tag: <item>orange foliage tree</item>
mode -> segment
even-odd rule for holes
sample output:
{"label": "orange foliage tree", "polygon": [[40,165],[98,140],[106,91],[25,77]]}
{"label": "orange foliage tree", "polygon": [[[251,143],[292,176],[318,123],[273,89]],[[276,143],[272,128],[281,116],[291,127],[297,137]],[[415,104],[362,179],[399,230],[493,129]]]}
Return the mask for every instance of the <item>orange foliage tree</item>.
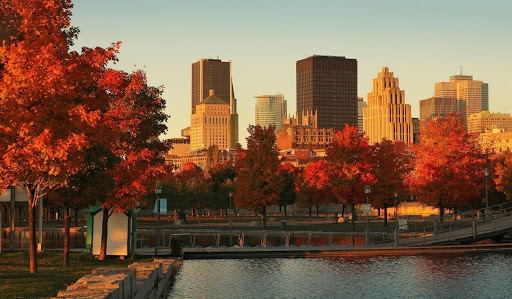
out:
{"label": "orange foliage tree", "polygon": [[311,215],[311,206],[315,206],[317,217],[319,213],[319,206],[337,202],[334,194],[329,175],[329,164],[324,160],[318,160],[320,161],[308,163],[300,173],[297,183],[300,195],[304,197],[310,211],[310,217]]}
{"label": "orange foliage tree", "polygon": [[86,49],[80,54],[69,49],[78,31],[70,26],[71,0],[2,0],[0,15],[9,15],[8,21],[16,27],[16,35],[9,36],[9,41],[0,45],[0,59],[4,68],[0,80],[0,148],[2,179],[3,185],[25,183],[29,197],[29,231],[30,273],[37,273],[37,263],[35,233],[35,208],[39,199],[47,188],[64,185],[70,176],[78,171],[82,163],[84,150],[90,146],[91,138],[90,134],[97,125],[99,109],[94,93],[95,82],[109,61],[115,60],[118,45],[105,49]]}
{"label": "orange foliage tree", "polygon": [[236,206],[261,213],[263,217],[263,226],[266,230],[266,208],[270,206],[278,203],[281,190],[283,185],[282,178],[279,174],[279,166],[278,151],[276,145],[276,138],[273,126],[265,129],[258,125],[256,126],[249,126],[248,131],[250,135],[247,139],[247,149],[245,150],[238,146],[236,150],[237,154],[237,159],[235,163],[236,183],[236,189],[234,198]]}
{"label": "orange foliage tree", "polygon": [[101,136],[98,143],[110,150],[119,160],[113,168],[108,170],[109,175],[113,178],[113,184],[107,197],[102,204],[103,215],[100,260],[105,259],[106,255],[108,218],[115,211],[121,212],[144,203],[147,194],[152,193],[158,180],[171,171],[171,166],[166,166],[163,156],[168,147],[166,143],[159,140],[158,136],[164,133],[167,129],[164,123],[168,116],[164,113],[165,101],[161,98],[162,88],[148,86],[146,76],[143,71],[136,71],[130,74],[120,71],[109,69],[99,81],[98,86],[100,95],[108,98],[109,108],[100,117],[101,121],[97,136]]}
{"label": "orange foliage tree", "polygon": [[450,209],[459,212],[462,208],[475,207],[482,199],[482,191],[485,187],[485,181],[483,170],[486,165],[487,157],[478,144],[474,135],[466,132],[464,121],[454,114],[450,114],[445,118],[437,118],[422,125],[421,132],[421,144],[415,147],[416,155],[412,162],[413,169],[407,177],[407,181],[412,193],[417,195],[418,201],[424,204],[439,208],[440,214],[440,222],[443,223],[445,209]]}
{"label": "orange foliage tree", "polygon": [[[384,214],[385,226],[387,226],[388,215],[387,214],[387,208],[398,203],[394,201],[408,193],[404,184],[403,178],[408,169],[408,159],[406,156],[395,151],[395,145],[389,140],[383,138],[382,142],[374,144],[372,147],[372,167],[371,167],[375,182],[371,188],[371,200],[373,208],[384,209]],[[395,198],[395,191],[397,194],[397,198]]]}
{"label": "orange foliage tree", "polygon": [[505,151],[497,160],[497,164],[495,169],[496,173],[496,177],[494,181],[497,185],[497,189],[505,194],[508,200],[512,200],[512,155],[510,151]]}
{"label": "orange foliage tree", "polygon": [[372,168],[371,159],[371,148],[368,143],[368,139],[358,132],[358,128],[347,125],[342,131],[338,131],[327,149],[327,155],[326,159],[329,164],[329,175],[332,191],[338,200],[339,203],[351,206],[352,218],[352,229],[355,229],[355,216],[354,205],[365,202],[364,185],[370,185],[374,182],[374,178],[371,172]]}

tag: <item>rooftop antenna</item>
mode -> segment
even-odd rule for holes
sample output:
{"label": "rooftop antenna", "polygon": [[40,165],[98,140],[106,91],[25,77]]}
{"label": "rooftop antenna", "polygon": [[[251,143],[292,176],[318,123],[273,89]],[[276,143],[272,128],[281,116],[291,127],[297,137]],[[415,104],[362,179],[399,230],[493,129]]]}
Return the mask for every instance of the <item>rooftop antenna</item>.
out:
{"label": "rooftop antenna", "polygon": [[460,69],[460,75],[464,74],[463,73],[463,67],[461,64]]}

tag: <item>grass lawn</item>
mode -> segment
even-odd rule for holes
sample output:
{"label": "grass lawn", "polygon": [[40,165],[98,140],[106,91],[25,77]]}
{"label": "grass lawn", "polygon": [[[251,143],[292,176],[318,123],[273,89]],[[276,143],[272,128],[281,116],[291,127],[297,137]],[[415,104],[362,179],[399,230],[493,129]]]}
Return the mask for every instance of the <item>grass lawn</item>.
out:
{"label": "grass lawn", "polygon": [[136,261],[151,261],[151,258],[138,259],[109,259],[105,261],[98,261],[89,253],[70,253],[70,263],[71,267],[67,268],[62,267],[62,252],[50,251],[46,251],[42,253],[38,253],[38,274],[29,274],[29,251],[5,252],[0,253],[0,254],[0,298],[46,298],[55,296],[59,290],[65,289],[68,286],[83,276],[91,273],[92,269],[102,267],[107,267],[126,266]]}

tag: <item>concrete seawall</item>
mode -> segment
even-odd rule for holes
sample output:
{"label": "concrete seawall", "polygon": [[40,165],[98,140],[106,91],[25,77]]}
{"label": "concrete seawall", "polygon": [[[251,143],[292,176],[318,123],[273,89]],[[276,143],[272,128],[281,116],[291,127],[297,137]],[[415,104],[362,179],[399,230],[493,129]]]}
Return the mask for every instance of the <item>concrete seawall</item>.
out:
{"label": "concrete seawall", "polygon": [[92,273],[81,278],[65,290],[59,292],[55,298],[110,298],[123,299],[134,298],[138,299],[155,298],[159,298],[163,297],[167,294],[172,276],[175,274],[177,261],[174,259],[156,259],[152,262],[138,263],[134,263],[126,267],[120,267],[110,268],[108,267],[95,269]]}

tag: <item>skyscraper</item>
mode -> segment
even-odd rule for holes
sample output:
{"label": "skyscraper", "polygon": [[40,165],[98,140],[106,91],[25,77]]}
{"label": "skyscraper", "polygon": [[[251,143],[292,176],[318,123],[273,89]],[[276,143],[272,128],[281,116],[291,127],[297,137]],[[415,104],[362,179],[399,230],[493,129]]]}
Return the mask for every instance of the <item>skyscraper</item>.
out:
{"label": "skyscraper", "polygon": [[337,130],[343,129],[346,123],[352,126],[358,126],[357,81],[357,60],[343,57],[329,56],[317,56],[315,55],[296,62],[296,71],[297,115],[301,124],[301,118],[304,113],[312,112],[316,112],[318,116],[318,128],[333,128]]}
{"label": "skyscraper", "polygon": [[489,111],[488,84],[481,81],[473,80],[473,76],[465,75],[461,74],[459,75],[450,76],[450,82],[439,82],[435,84],[435,97],[448,98],[455,98],[458,102],[458,111],[465,120],[472,114],[478,113],[482,111]]}
{"label": "skyscraper", "polygon": [[450,113],[457,113],[457,98],[445,98],[433,97],[420,101],[420,121],[425,122],[434,117],[439,116],[445,116]]}
{"label": "skyscraper", "polygon": [[413,142],[413,125],[411,115],[411,106],[405,103],[405,92],[399,88],[399,81],[387,67],[384,67],[377,78],[373,79],[373,88],[372,92],[368,94],[368,100],[367,107],[363,108],[363,126],[371,144],[382,141],[383,138],[393,141],[403,141],[408,144]]}
{"label": "skyscraper", "polygon": [[230,140],[231,144],[227,148],[235,148],[238,141],[238,118],[236,100],[232,83],[231,68],[231,61],[224,62],[219,59],[200,59],[199,61],[192,64],[192,79],[191,106],[192,114],[194,114],[196,110],[196,106],[208,96],[210,90],[214,90],[215,96],[228,103],[232,121],[230,134],[231,134]]}
{"label": "skyscraper", "polygon": [[363,108],[367,106],[367,104],[362,97],[358,97],[358,129],[359,133],[363,133]]}
{"label": "skyscraper", "polygon": [[276,130],[280,129],[283,121],[286,117],[287,113],[287,103],[284,99],[284,95],[280,94],[276,95],[265,95],[257,96],[257,102],[255,108],[255,124],[264,127],[268,127],[271,125],[275,126]]}

